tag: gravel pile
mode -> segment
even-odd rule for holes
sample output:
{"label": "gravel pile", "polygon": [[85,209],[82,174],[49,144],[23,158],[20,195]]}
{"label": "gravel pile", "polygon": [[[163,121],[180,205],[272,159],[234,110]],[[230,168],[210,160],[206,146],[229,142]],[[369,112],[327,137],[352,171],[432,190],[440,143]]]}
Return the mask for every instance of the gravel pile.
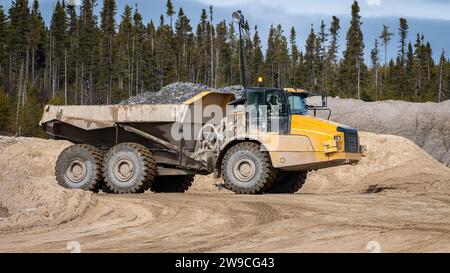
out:
{"label": "gravel pile", "polygon": [[243,90],[242,86],[233,86],[216,89],[207,86],[202,84],[191,83],[183,82],[177,82],[166,86],[157,92],[146,92],[142,94],[128,99],[121,102],[120,104],[125,105],[150,104],[177,104],[182,103],[187,100],[202,92],[207,91],[211,91],[229,93],[235,93],[238,97],[242,95]]}
{"label": "gravel pile", "polygon": [[220,88],[216,90],[217,92],[228,93],[234,93],[238,99],[239,98],[242,97],[244,90],[243,86],[239,85],[235,86],[232,86]]}

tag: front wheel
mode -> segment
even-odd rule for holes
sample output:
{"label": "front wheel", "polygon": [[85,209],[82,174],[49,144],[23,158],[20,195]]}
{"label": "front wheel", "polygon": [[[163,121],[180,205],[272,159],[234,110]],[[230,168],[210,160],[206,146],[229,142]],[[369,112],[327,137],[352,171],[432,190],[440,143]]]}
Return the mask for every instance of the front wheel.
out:
{"label": "front wheel", "polygon": [[263,193],[270,188],[274,181],[276,173],[271,163],[271,160],[269,154],[261,149],[259,144],[248,142],[244,142],[236,145],[229,149],[225,155],[222,164],[222,172],[224,180],[224,187],[238,194],[259,194]]}

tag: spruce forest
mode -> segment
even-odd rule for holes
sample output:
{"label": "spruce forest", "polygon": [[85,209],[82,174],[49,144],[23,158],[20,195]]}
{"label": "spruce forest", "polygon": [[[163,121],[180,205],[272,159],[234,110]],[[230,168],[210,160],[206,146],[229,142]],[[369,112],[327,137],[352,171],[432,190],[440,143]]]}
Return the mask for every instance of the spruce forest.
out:
{"label": "spruce forest", "polygon": [[[214,87],[237,85],[241,83],[238,31],[232,21],[215,21],[213,6],[202,10],[198,25],[193,25],[181,7],[174,7],[171,0],[167,0],[167,8],[158,20],[144,24],[145,19],[137,6],[126,6],[123,11],[118,11],[115,0],[82,0],[80,8],[56,0],[50,24],[46,25],[40,10],[39,1],[15,0],[7,11],[0,5],[0,133],[27,136],[44,136],[38,125],[45,104],[87,105],[98,104],[115,104],[126,98],[148,91],[156,91],[168,84],[180,81],[200,83]],[[349,30],[342,30],[340,18],[333,17],[330,25],[323,24],[306,29],[285,29],[280,25],[273,25],[269,30],[261,30],[256,26],[247,24],[252,34],[248,37],[246,50],[248,61],[250,84],[256,86],[258,77],[263,77],[265,87],[296,87],[319,93],[325,92],[332,96],[375,101],[392,99],[419,102],[438,102],[449,99],[450,63],[442,49],[434,49],[427,40],[426,33],[410,33],[407,19],[399,17],[398,28],[393,29],[381,24],[378,38],[371,44],[365,44],[359,5],[356,0],[351,9],[351,22]],[[297,31],[309,32],[305,48],[297,46]],[[390,60],[386,56],[390,46],[399,49],[396,58]],[[260,31],[268,31],[268,41],[261,41]],[[433,59],[433,49],[442,52],[440,59]],[[370,60],[364,60],[365,49],[371,49]],[[340,44],[338,38],[344,34],[346,44]],[[94,10],[99,5],[100,12],[96,14]]]}

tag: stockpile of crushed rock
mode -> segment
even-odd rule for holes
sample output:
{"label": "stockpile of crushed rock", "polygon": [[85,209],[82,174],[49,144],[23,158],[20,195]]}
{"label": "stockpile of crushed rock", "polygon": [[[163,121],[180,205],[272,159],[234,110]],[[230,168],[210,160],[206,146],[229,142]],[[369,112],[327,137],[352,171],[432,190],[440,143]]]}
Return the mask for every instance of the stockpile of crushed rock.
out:
{"label": "stockpile of crushed rock", "polygon": [[186,101],[200,93],[206,91],[210,91],[228,93],[234,93],[238,97],[240,97],[243,91],[242,86],[233,86],[216,89],[207,86],[202,84],[182,82],[175,82],[177,83],[170,84],[164,87],[158,92],[146,92],[142,94],[128,99],[121,102],[122,105],[152,104],[177,104],[182,103]]}

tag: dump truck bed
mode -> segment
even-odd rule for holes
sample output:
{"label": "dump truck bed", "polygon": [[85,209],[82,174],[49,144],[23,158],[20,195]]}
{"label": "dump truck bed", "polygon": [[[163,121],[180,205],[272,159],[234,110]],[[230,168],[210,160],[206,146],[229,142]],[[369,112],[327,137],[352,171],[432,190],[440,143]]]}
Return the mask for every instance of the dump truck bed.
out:
{"label": "dump truck bed", "polygon": [[46,106],[40,125],[53,121],[58,121],[66,123],[85,130],[94,130],[113,127],[118,123],[126,123],[130,122],[137,123],[144,123],[161,122],[165,123],[180,122],[188,106],[184,104],[168,104],[166,105],[122,105],[100,106]]}

